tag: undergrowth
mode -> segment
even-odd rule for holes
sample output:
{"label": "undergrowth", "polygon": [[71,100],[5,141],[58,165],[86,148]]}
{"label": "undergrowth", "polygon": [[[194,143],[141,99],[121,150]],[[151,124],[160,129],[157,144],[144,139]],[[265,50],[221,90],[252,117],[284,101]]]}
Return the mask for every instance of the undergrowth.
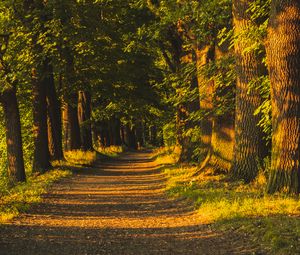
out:
{"label": "undergrowth", "polygon": [[42,175],[36,176],[31,176],[28,178],[26,183],[19,184],[16,186],[3,192],[0,197],[0,223],[2,223],[13,218],[19,214],[20,212],[24,212],[29,209],[30,206],[41,201],[41,195],[45,193],[50,185],[54,182],[64,177],[71,175],[71,171],[61,169],[57,168],[59,169],[52,170]]}
{"label": "undergrowth", "polygon": [[99,147],[96,149],[98,153],[102,154],[103,155],[111,157],[115,157],[119,155],[120,153],[124,152],[125,148],[122,146],[110,146],[108,147]]}
{"label": "undergrowth", "polygon": [[242,234],[247,233],[251,238],[253,242],[260,246],[270,254],[300,254],[300,204],[299,197],[295,197],[279,194],[270,196],[265,193],[266,180],[264,175],[260,174],[254,182],[247,186],[241,182],[233,182],[228,179],[226,175],[214,175],[203,172],[199,174],[195,177],[196,167],[176,165],[176,156],[172,155],[172,150],[168,149],[160,149],[157,153],[157,162],[167,164],[164,171],[167,177],[166,192],[173,197],[183,197],[193,201],[198,214],[204,224],[212,224],[212,227],[220,231],[234,230]]}
{"label": "undergrowth", "polygon": [[74,151],[69,151],[64,153],[66,159],[68,163],[78,165],[90,165],[97,160],[97,153],[94,151],[90,151],[72,150]]}

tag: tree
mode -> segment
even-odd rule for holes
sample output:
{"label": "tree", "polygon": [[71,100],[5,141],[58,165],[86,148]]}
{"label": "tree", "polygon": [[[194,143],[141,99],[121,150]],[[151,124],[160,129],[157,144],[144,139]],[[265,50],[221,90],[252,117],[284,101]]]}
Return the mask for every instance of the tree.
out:
{"label": "tree", "polygon": [[6,134],[7,153],[8,165],[8,173],[9,179],[12,183],[19,182],[24,182],[26,179],[23,156],[22,145],[21,127],[19,110],[18,105],[16,93],[16,87],[15,86],[5,89],[0,95],[0,101],[3,108],[5,120]]}
{"label": "tree", "polygon": [[47,71],[46,76],[47,89],[46,94],[47,103],[48,123],[48,138],[50,155],[52,160],[62,160],[64,159],[62,143],[62,126],[61,107],[61,103],[58,98],[57,91],[56,91],[52,64],[48,62],[48,64],[46,67]]}
{"label": "tree", "polygon": [[300,191],[300,111],[300,55],[300,2],[296,0],[282,0],[284,1],[273,0],[271,6],[271,14],[268,31],[267,53],[271,87],[272,115],[272,125],[273,129],[272,140],[272,147],[271,166],[267,192],[272,193],[278,191],[285,191],[293,193],[299,193]]}
{"label": "tree", "polygon": [[235,137],[234,156],[232,170],[233,178],[241,179],[248,183],[254,179],[257,175],[259,162],[264,158],[265,153],[262,130],[258,126],[259,116],[254,116],[254,112],[262,104],[262,99],[258,90],[251,88],[251,83],[255,82],[260,77],[266,73],[265,67],[262,62],[262,54],[254,51],[246,51],[253,43],[245,38],[251,25],[251,14],[248,10],[252,0],[244,1],[238,0],[234,0],[233,3],[234,29],[235,37],[235,46],[236,68],[237,75],[236,96],[235,123]]}
{"label": "tree", "polygon": [[82,150],[87,151],[92,151],[93,149],[92,137],[91,120],[91,97],[88,91],[79,91],[78,94],[78,118],[80,127],[81,141],[81,146]]}

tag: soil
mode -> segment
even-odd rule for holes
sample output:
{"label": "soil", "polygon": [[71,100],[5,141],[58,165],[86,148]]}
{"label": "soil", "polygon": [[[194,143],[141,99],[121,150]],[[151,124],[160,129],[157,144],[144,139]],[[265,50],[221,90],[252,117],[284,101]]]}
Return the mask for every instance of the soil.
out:
{"label": "soil", "polygon": [[96,163],[93,167],[77,170],[71,178],[65,179],[53,185],[49,192],[44,197],[43,202],[32,207],[29,212],[23,214],[7,224],[0,226],[0,255],[32,255],[63,254],[72,255],[103,254],[107,255],[152,254],[214,254],[255,254],[256,248],[247,243],[247,237],[239,236],[234,233],[223,233],[214,231],[199,218],[193,207],[183,200],[176,200],[168,198],[164,193],[165,177],[153,160],[149,152],[124,153],[118,158]]}

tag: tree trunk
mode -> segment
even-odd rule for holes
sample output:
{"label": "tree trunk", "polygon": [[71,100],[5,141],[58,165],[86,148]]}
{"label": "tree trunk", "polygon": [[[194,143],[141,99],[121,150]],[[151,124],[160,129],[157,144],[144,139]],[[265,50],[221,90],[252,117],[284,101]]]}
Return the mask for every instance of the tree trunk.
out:
{"label": "tree trunk", "polygon": [[122,144],[121,136],[120,131],[121,123],[119,119],[115,117],[112,117],[110,120],[110,129],[112,145],[119,146],[123,145]]}
{"label": "tree trunk", "polygon": [[231,165],[233,157],[234,141],[234,125],[233,116],[218,116],[214,117],[213,122],[212,129],[211,144],[212,156],[211,154],[210,165],[212,166],[214,173],[223,172],[229,172]]}
{"label": "tree trunk", "polygon": [[142,121],[140,121],[136,123],[136,133],[137,145],[138,149],[141,149],[144,145],[144,140],[143,129],[143,125]]}
{"label": "tree trunk", "polygon": [[209,152],[211,146],[212,126],[212,116],[211,118],[213,107],[213,85],[214,87],[213,81],[208,81],[208,79],[204,76],[203,72],[203,68],[209,64],[210,62],[215,60],[215,46],[207,46],[200,48],[197,44],[196,49],[197,76],[198,83],[200,104],[200,109],[202,116],[199,126],[201,131],[201,138],[200,145],[201,149],[199,153],[200,160],[205,158]]}
{"label": "tree trunk", "polygon": [[126,140],[127,140],[126,142],[128,146],[129,150],[130,149],[136,150],[137,149],[137,145],[135,133],[135,128],[129,126],[131,125],[128,124],[125,126],[126,130]]}
{"label": "tree trunk", "polygon": [[127,146],[126,141],[125,128],[122,124],[121,126],[121,131],[120,129],[121,133],[121,138],[122,144]]}
{"label": "tree trunk", "polygon": [[[64,108],[63,121],[64,127],[65,145],[65,149],[66,151],[79,150],[81,147],[80,129],[79,124],[77,110],[77,104],[65,103]],[[75,94],[74,96],[73,94],[73,99],[76,98]]]}
{"label": "tree trunk", "polygon": [[26,181],[26,176],[25,174],[24,163],[22,145],[21,127],[19,110],[18,105],[16,93],[16,88],[12,88],[4,91],[0,98],[1,104],[3,108],[5,121],[6,135],[7,154],[8,164],[8,175],[10,182],[14,183],[18,182],[22,182]]}
{"label": "tree trunk", "polygon": [[269,178],[268,189],[269,194],[278,191],[284,191],[292,193],[300,193],[300,166],[299,162],[300,158],[300,4],[299,0],[273,0],[271,7],[271,16],[268,31],[268,42],[267,46],[268,66],[270,75],[271,89],[272,113],[272,124],[273,128],[272,143],[271,169]]}
{"label": "tree trunk", "polygon": [[46,100],[47,82],[45,78],[46,70],[44,62],[41,67],[38,74],[34,68],[32,74],[32,80],[33,90],[32,88],[33,96],[33,124],[34,128],[33,132],[34,138],[34,149],[33,168],[33,172],[43,173],[51,168],[50,159],[49,149],[48,144],[47,119],[47,104]]}
{"label": "tree trunk", "polygon": [[47,87],[47,95],[48,117],[48,138],[50,155],[52,160],[63,160],[64,158],[63,154],[62,141],[62,132],[61,109],[61,104],[58,98],[56,91],[53,74],[53,69],[52,65],[48,63],[47,68],[47,75],[46,79]]}
{"label": "tree trunk", "polygon": [[90,92],[83,91],[79,91],[78,94],[78,119],[80,127],[81,139],[81,146],[82,150],[87,151],[92,151],[93,149],[92,139],[91,120],[91,97],[89,93]]}
{"label": "tree trunk", "polygon": [[[259,116],[254,116],[254,111],[262,104],[262,99],[258,90],[254,89],[250,89],[250,83],[254,81],[266,73],[265,67],[262,63],[262,56],[260,56],[254,52],[245,52],[243,51],[253,43],[248,40],[243,38],[235,43],[235,48],[237,75],[236,98],[235,125],[235,139],[234,156],[232,170],[232,174],[234,178],[244,180],[247,184],[257,176],[259,163],[265,155],[265,147],[263,139],[263,134],[261,130],[257,125],[260,118]],[[239,36],[249,28],[250,22],[250,13],[247,12],[249,5],[252,1],[233,0],[233,11],[234,17],[235,35]]]}

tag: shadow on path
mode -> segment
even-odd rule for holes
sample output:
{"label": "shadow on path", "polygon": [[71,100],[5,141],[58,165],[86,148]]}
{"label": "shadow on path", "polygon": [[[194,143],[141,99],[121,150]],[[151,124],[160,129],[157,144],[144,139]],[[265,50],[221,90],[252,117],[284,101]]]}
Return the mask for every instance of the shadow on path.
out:
{"label": "shadow on path", "polygon": [[222,234],[211,231],[209,226],[203,225],[191,207],[183,201],[169,200],[164,193],[164,187],[165,177],[161,172],[159,167],[151,159],[151,153],[128,153],[116,159],[96,163],[95,167],[76,171],[73,177],[54,185],[49,193],[45,195],[42,203],[33,207],[28,213],[21,216],[8,224],[0,226],[0,254],[10,255],[19,254],[25,255],[50,254],[111,254],[115,255],[146,254],[252,254],[253,247],[240,247],[234,244],[237,237],[231,236],[230,233]]}

